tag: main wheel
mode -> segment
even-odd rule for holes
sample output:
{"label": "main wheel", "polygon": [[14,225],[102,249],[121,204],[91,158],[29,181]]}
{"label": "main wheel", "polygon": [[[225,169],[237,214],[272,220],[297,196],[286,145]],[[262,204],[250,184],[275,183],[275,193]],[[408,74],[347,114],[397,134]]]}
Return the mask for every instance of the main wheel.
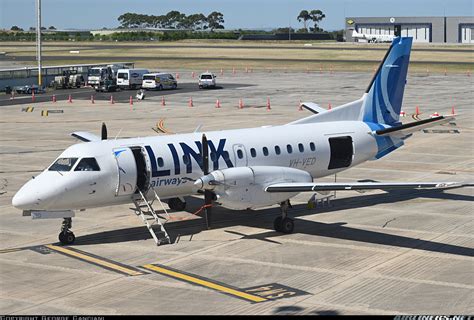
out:
{"label": "main wheel", "polygon": [[75,239],[75,236],[73,232],[69,230],[67,230],[59,233],[59,241],[64,245],[68,245],[74,243]]}
{"label": "main wheel", "polygon": [[282,232],[281,227],[282,221],[282,217],[281,216],[277,217],[274,221],[274,230],[278,232]]}
{"label": "main wheel", "polygon": [[172,198],[168,200],[168,206],[173,210],[180,211],[184,210],[186,206],[186,202],[181,201],[179,198]]}
{"label": "main wheel", "polygon": [[292,219],[288,218],[284,218],[281,223],[281,232],[289,234],[293,232],[294,226],[294,222]]}

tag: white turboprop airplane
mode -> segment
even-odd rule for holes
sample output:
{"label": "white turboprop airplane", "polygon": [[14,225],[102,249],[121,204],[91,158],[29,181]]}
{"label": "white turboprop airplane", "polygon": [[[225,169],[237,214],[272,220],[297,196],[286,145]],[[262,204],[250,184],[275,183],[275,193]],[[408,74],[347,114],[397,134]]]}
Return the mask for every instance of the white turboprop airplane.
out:
{"label": "white turboprop airplane", "polygon": [[385,42],[391,42],[395,39],[395,35],[387,35],[371,34],[359,33],[354,29],[352,34],[352,38],[355,39],[360,39],[365,40],[370,43],[371,42],[375,43],[380,42],[378,43]]}
{"label": "white turboprop airplane", "polygon": [[[334,190],[409,189],[458,187],[470,185],[451,182],[405,182],[386,183],[374,182],[320,183],[317,179],[387,155],[403,145],[405,140],[414,132],[430,126],[448,122],[453,117],[441,116],[402,125],[399,118],[409,62],[412,38],[395,38],[362,98],[328,111],[311,102],[303,104],[313,115],[284,125],[221,131],[111,140],[107,140],[107,130],[103,124],[101,137],[85,132],[75,132],[71,135],[85,142],[70,146],[43,172],[28,182],[17,192],[12,201],[13,206],[36,218],[64,218],[59,238],[62,244],[72,244],[75,238],[70,229],[74,211],[133,202],[139,212],[143,206],[159,221],[150,204],[153,199],[167,199],[171,209],[185,209],[184,195],[204,194],[206,224],[210,225],[211,206],[214,201],[227,208],[239,210],[281,204],[281,216],[275,219],[274,226],[277,231],[287,233],[293,232],[294,222],[287,214],[289,199],[301,192],[326,192]],[[158,239],[149,225],[147,225],[157,244],[169,241],[169,237],[161,224],[164,239]]]}

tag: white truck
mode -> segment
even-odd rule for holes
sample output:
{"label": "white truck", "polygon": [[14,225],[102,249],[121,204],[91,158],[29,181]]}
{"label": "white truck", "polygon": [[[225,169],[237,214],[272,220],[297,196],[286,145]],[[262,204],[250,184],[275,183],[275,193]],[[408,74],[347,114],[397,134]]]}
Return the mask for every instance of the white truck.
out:
{"label": "white truck", "polygon": [[106,79],[114,79],[115,77],[114,72],[110,66],[105,66],[107,67],[94,67],[89,69],[88,72],[88,76],[87,80],[88,84],[94,87],[99,86],[100,82]]}
{"label": "white truck", "polygon": [[122,89],[132,89],[141,88],[143,79],[143,76],[150,72],[146,69],[119,69],[117,72],[117,86]]}

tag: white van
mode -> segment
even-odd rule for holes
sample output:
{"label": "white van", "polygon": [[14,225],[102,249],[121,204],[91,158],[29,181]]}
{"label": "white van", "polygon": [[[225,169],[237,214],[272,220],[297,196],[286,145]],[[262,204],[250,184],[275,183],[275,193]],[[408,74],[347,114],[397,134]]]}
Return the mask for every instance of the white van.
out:
{"label": "white van", "polygon": [[198,82],[199,89],[206,88],[215,88],[216,86],[216,77],[214,74],[207,72],[199,75]]}
{"label": "white van", "polygon": [[149,73],[151,74],[147,74],[143,75],[142,88],[149,90],[154,89],[160,90],[165,89],[176,89],[177,87],[177,82],[175,78],[171,74],[167,73]]}
{"label": "white van", "polygon": [[118,87],[122,89],[133,89],[140,88],[142,84],[143,76],[143,75],[148,73],[149,71],[146,69],[119,69],[117,72],[117,78],[116,82]]}

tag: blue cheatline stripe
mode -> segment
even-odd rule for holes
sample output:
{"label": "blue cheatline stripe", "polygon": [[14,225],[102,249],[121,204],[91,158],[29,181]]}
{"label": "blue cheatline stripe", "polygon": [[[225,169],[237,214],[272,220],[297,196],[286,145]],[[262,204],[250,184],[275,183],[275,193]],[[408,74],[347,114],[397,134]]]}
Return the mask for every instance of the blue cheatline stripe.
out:
{"label": "blue cheatline stripe", "polygon": [[[395,143],[390,136],[382,136],[374,135],[375,140],[376,140],[378,151],[375,157],[375,158],[379,159],[403,145],[403,141],[400,142],[396,144]],[[385,129],[390,126],[385,126],[381,124],[377,123],[369,122],[365,122],[367,126],[372,130],[370,131],[375,131],[383,129]]]}

